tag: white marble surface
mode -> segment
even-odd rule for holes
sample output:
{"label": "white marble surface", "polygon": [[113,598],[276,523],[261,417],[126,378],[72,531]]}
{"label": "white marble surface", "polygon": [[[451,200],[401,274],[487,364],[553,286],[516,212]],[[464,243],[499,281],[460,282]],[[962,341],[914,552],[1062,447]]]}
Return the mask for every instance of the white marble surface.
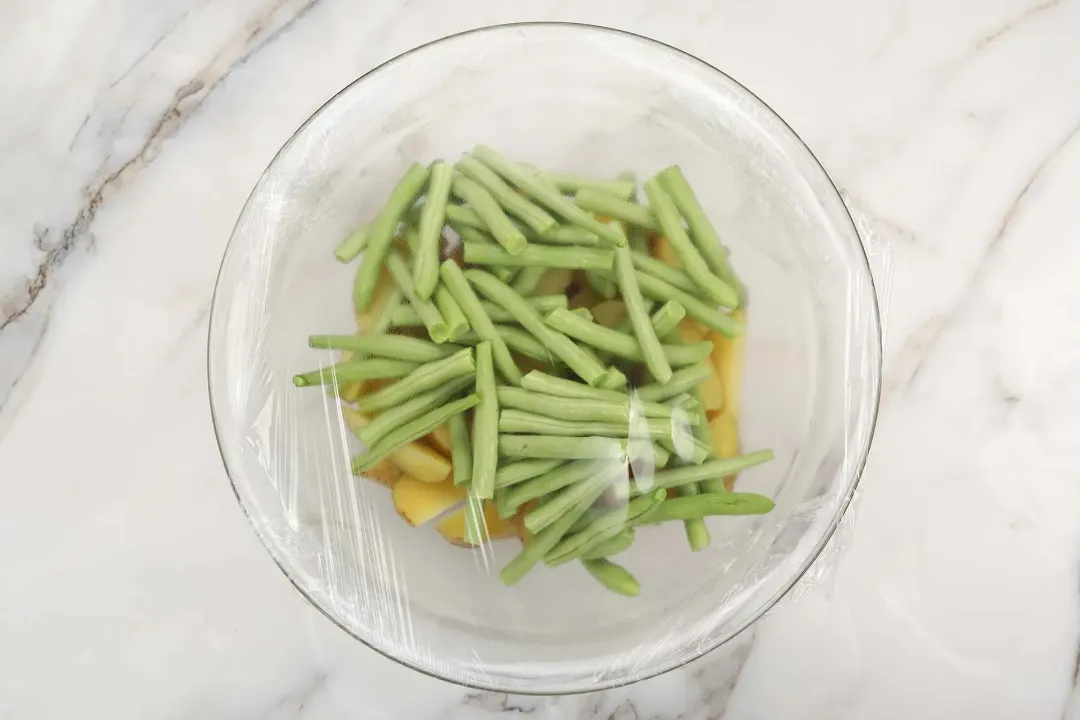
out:
{"label": "white marble surface", "polygon": [[[0,483],[0,718],[448,718],[657,719],[1080,718],[1076,681],[1080,625],[1080,325],[1074,320],[1080,303],[1080,3],[1076,0],[910,0],[793,2],[481,2],[302,0],[12,0],[0,7]],[[228,488],[210,427],[204,368],[208,304],[224,243],[247,192],[285,137],[326,98],[373,65],[420,42],[478,25],[522,19],[562,19],[606,24],[647,34],[698,54],[751,87],[795,127],[892,249],[884,410],[847,549],[812,590],[790,599],[737,641],[683,670],[629,688],[581,697],[534,699],[472,693],[404,670],[343,636],[298,596],[257,543]]]}

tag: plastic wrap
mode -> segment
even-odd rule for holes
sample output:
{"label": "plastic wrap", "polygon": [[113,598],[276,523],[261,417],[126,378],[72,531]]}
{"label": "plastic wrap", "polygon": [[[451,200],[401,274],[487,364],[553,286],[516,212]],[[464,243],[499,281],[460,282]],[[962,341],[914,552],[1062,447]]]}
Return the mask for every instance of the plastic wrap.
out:
{"label": "plastic wrap", "polygon": [[[834,532],[854,494],[876,421],[881,359],[880,291],[887,291],[888,255],[863,217],[852,217],[827,175],[794,133],[755,96],[716,70],[670,48],[618,32],[571,26],[528,25],[485,30],[442,41],[393,61],[344,91],[302,127],[265,172],[244,209],[225,256],[213,304],[209,350],[211,399],[219,445],[237,497],[261,540],[294,585],[329,618],[372,648],[421,671],[481,689],[541,693],[595,690],[641,679],[684,664],[726,641],[760,617],[798,582],[798,592],[822,576],[847,537]],[[740,475],[738,489],[770,496],[777,506],[767,515],[709,518],[709,547],[692,553],[681,521],[640,527],[631,548],[615,558],[641,582],[640,596],[628,598],[607,591],[576,562],[553,568],[539,566],[513,587],[500,582],[498,573],[522,546],[515,538],[464,549],[447,541],[430,521],[414,528],[403,520],[386,486],[352,474],[349,459],[364,449],[342,418],[341,387],[297,388],[293,374],[335,364],[340,353],[307,348],[308,334],[356,332],[350,297],[355,267],[335,262],[333,248],[342,238],[374,216],[409,162],[455,157],[483,141],[515,158],[548,168],[611,177],[630,169],[641,179],[670,164],[680,164],[728,247],[750,295],[739,434],[743,449],[773,448],[776,460]],[[651,476],[639,463],[630,484],[649,486]],[[520,86],[512,100],[497,89]]]}

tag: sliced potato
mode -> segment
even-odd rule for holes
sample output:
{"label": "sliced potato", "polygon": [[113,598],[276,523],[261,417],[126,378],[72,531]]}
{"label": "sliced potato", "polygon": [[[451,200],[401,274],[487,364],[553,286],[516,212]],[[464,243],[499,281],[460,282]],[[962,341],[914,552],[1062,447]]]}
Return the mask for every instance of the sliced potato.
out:
{"label": "sliced potato", "polygon": [[738,338],[728,338],[718,333],[713,333],[711,338],[714,344],[712,356],[720,381],[724,388],[725,406],[736,420],[741,416],[741,395],[745,340],[747,329],[746,316],[743,307],[732,311],[731,316],[743,325],[743,332]]}
{"label": "sliced potato", "polygon": [[365,381],[356,381],[342,384],[339,388],[339,397],[346,402],[355,403],[364,392],[365,388]]}
{"label": "sliced potato", "polygon": [[608,328],[615,329],[627,318],[627,310],[625,304],[620,300],[608,300],[598,303],[590,309],[596,323]]}
{"label": "sliced potato", "polygon": [[569,307],[571,310],[581,308],[590,308],[606,300],[598,293],[586,282],[581,285],[579,290],[569,300]]}
{"label": "sliced potato", "polygon": [[675,267],[682,267],[682,262],[669,240],[664,235],[656,235],[653,241],[653,255],[664,262]]}
{"label": "sliced potato", "polygon": [[385,267],[380,273],[372,301],[365,310],[356,313],[356,319],[358,328],[366,333],[378,318],[394,286]]}
{"label": "sliced potato", "polygon": [[725,391],[723,386],[714,367],[710,366],[710,374],[698,387],[704,407],[707,413],[723,410]]}
{"label": "sliced potato", "polygon": [[688,344],[696,343],[706,338],[710,331],[710,329],[688,316],[679,321],[677,328],[683,341]]}
{"label": "sliced potato", "polygon": [[[723,411],[709,422],[709,430],[714,450],[719,458],[736,457],[740,452],[740,444],[737,419],[728,411]],[[732,474],[724,478],[725,487],[730,491],[734,486],[738,474]]]}
{"label": "sliced potato", "polygon": [[[492,540],[504,539],[518,536],[518,526],[514,519],[504,520],[499,517],[495,503],[491,501],[484,501],[484,520],[488,538]],[[466,509],[462,508],[448,515],[438,522],[436,529],[448,542],[461,547],[476,547],[465,540],[465,519]]]}
{"label": "sliced potato", "polygon": [[[452,467],[449,460],[423,443],[413,442],[400,447],[389,454],[388,459],[404,473],[419,481],[431,484],[439,483],[449,477]],[[343,406],[341,410],[343,418],[354,435],[367,425],[370,419],[348,406]]]}
{"label": "sliced potato", "polygon": [[392,488],[396,481],[402,476],[402,472],[398,467],[388,460],[383,460],[362,474],[363,478],[387,487]]}
{"label": "sliced potato", "polygon": [[449,425],[444,424],[425,436],[425,439],[429,445],[448,458],[452,455]]}
{"label": "sliced potato", "polygon": [[435,484],[422,482],[405,474],[394,485],[392,492],[393,501],[398,514],[411,526],[419,526],[437,517],[463,501],[467,494],[466,488],[456,487],[449,480]]}
{"label": "sliced potato", "polygon": [[554,268],[548,270],[538,283],[532,294],[535,296],[565,294],[567,289],[571,284],[573,280],[573,271],[565,268]]}

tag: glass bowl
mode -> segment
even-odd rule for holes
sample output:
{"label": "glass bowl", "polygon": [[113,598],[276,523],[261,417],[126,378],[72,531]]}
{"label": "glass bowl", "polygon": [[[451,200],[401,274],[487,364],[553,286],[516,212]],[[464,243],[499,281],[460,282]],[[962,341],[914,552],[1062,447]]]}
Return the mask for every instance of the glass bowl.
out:
{"label": "glass bowl", "polygon": [[[213,300],[209,339],[209,386],[217,439],[237,498],[267,550],[300,592],[339,626],[369,646],[414,669],[470,687],[518,693],[567,693],[601,689],[640,680],[684,664],[730,639],[766,612],[807,570],[834,531],[855,490],[873,434],[880,386],[880,327],[873,282],[857,231],[831,180],[798,136],[756,96],[719,70],[670,46],[619,31],[582,25],[531,23],[486,28],[455,35],[407,52],[361,77],[326,103],[284,145],[250,194],[225,253]],[[711,546],[691,554],[679,522],[649,528],[620,560],[641,581],[641,596],[630,600],[603,590],[578,564],[536,569],[515,587],[503,587],[496,573],[520,548],[516,541],[497,542],[486,552],[453,547],[428,526],[412,529],[398,518],[386,489],[351,476],[348,459],[360,446],[345,431],[329,393],[292,387],[293,373],[336,361],[332,353],[307,349],[308,333],[355,331],[349,299],[353,268],[337,263],[331,250],[351,229],[373,216],[408,163],[454,158],[481,142],[544,168],[609,176],[632,169],[640,180],[670,164],[680,164],[723,238],[750,293],[742,426],[744,448],[773,447],[777,459],[740,477],[740,487],[773,496],[777,506],[768,516],[710,519]]]}

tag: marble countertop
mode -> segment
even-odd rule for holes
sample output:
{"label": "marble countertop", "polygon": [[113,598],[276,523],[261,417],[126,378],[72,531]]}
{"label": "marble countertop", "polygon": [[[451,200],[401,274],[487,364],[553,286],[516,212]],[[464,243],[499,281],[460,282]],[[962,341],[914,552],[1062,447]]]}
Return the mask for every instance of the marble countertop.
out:
{"label": "marble countertop", "polygon": [[[68,0],[46,3],[15,0],[0,7],[0,259],[0,718],[257,718],[685,720],[947,718],[1080,718],[1077,672],[1080,623],[1080,325],[1075,319],[1080,302],[1080,3],[1076,0],[920,0],[789,2],[481,2],[302,0]],[[728,645],[686,668],[632,687],[579,697],[540,699],[470,692],[400,668],[340,633],[296,593],[263,551],[229,491],[209,420],[205,360],[209,300],[223,247],[248,191],[284,139],[329,96],[375,64],[420,43],[469,27],[522,19],[559,19],[604,24],[643,33],[698,54],[756,91],[800,133],[891,251],[886,372],[881,421],[846,545],[820,579]]]}

